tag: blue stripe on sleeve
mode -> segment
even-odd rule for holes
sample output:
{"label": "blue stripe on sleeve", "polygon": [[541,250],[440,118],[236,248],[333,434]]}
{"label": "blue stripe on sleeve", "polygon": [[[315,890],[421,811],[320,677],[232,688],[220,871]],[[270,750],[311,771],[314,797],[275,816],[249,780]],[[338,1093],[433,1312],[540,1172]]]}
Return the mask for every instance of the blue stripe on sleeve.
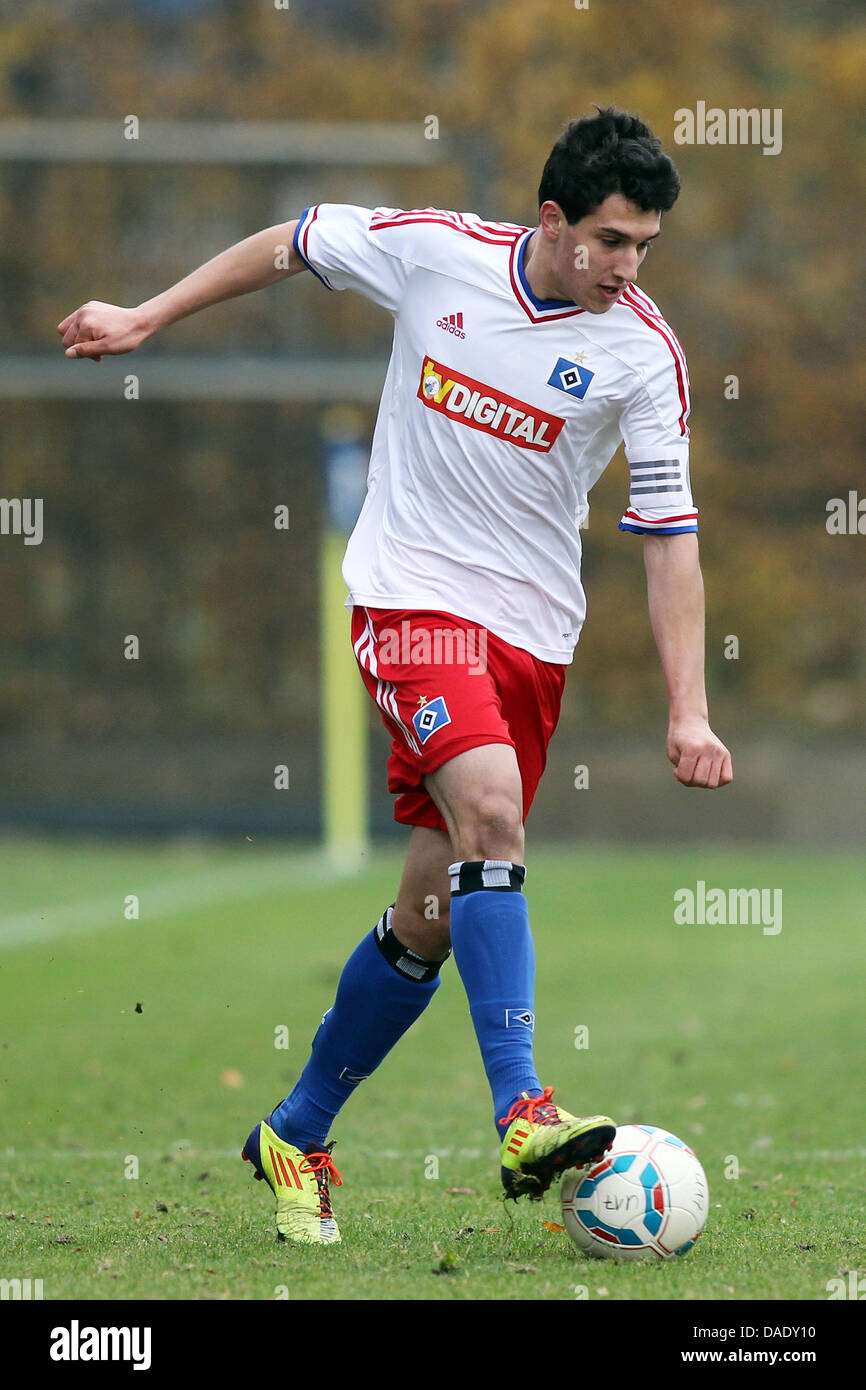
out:
{"label": "blue stripe on sleeve", "polygon": [[642,527],[636,523],[619,521],[618,530],[644,535],[653,534],[673,535],[698,532],[698,524],[694,523],[689,525],[666,528],[660,526],[650,527]]}
{"label": "blue stripe on sleeve", "polygon": [[333,288],[322,275],[316,269],[304,254],[300,244],[300,234],[308,215],[314,210],[312,206],[303,212],[298,220],[293,239],[293,245],[295,250],[305,264],[312,272],[319,281],[328,289],[332,291]]}

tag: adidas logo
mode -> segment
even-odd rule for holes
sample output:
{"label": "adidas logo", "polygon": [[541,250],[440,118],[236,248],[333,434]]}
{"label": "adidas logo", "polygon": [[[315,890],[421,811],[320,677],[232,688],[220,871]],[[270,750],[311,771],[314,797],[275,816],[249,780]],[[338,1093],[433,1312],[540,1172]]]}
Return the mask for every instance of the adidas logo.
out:
{"label": "adidas logo", "polygon": [[438,320],[436,326],[450,333],[457,338],[464,339],[466,335],[463,329],[463,312],[444,316]]}
{"label": "adidas logo", "polygon": [[511,1139],[507,1147],[507,1151],[517,1156],[525,1141],[529,1136],[529,1130],[517,1130]]}
{"label": "adidas logo", "polygon": [[303,1191],[303,1183],[292,1160],[287,1154],[285,1158],[279,1151],[275,1152],[273,1147],[269,1145],[269,1152],[277,1186],[295,1187]]}

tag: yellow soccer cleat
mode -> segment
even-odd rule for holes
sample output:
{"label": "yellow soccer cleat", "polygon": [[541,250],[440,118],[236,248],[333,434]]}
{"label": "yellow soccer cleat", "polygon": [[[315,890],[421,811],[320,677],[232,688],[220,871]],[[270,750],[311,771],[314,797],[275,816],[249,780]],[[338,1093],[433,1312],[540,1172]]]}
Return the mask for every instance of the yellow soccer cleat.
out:
{"label": "yellow soccer cleat", "polygon": [[338,1243],[342,1240],[330,1204],[330,1180],[342,1187],[342,1179],[331,1157],[331,1145],[321,1150],[311,1145],[306,1153],[277,1136],[266,1120],[256,1125],[247,1139],[241,1157],[253,1164],[256,1179],[266,1181],[276,1197],[276,1219],[278,1239],[303,1243]]}
{"label": "yellow soccer cleat", "polygon": [[501,1152],[501,1173],[506,1198],[516,1199],[526,1194],[533,1200],[540,1200],[553,1181],[567,1169],[583,1167],[600,1159],[612,1143],[617,1129],[609,1117],[601,1115],[585,1118],[575,1117],[552,1103],[553,1088],[546,1087],[541,1097],[531,1097],[524,1092],[498,1124],[506,1129]]}

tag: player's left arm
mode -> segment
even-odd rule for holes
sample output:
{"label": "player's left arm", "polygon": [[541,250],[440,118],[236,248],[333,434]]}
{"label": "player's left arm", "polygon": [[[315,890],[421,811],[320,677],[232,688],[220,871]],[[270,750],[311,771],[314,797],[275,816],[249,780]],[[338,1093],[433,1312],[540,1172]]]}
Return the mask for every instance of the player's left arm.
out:
{"label": "player's left arm", "polygon": [[714,789],[732,782],[731,754],[709,726],[705,679],[705,602],[696,532],[677,534],[645,534],[644,551],[650,619],[668,690],[669,706],[667,753],[679,781],[686,786]]}

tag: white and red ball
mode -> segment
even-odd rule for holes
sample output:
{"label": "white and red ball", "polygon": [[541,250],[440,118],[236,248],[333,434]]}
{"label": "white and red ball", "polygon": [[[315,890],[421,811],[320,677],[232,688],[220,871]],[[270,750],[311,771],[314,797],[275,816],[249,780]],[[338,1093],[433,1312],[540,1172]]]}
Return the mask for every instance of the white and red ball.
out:
{"label": "white and red ball", "polygon": [[562,1179],[562,1207],[564,1224],[577,1247],[588,1256],[618,1259],[667,1258],[688,1253],[705,1227],[709,1204],[708,1184],[702,1166],[692,1149],[669,1131],[650,1125],[629,1125],[618,1128],[612,1147],[600,1161],[588,1168],[567,1170]]}

